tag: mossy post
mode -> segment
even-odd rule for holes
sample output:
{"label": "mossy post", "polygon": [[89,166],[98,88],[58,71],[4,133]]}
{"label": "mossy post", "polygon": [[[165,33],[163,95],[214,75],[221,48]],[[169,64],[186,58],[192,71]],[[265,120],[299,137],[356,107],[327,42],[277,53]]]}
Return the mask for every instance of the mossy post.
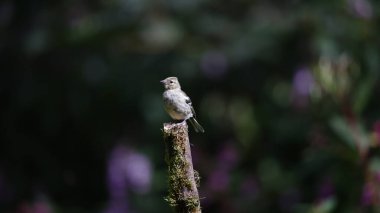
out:
{"label": "mossy post", "polygon": [[193,170],[193,166],[188,133],[188,127],[185,121],[181,123],[164,123],[164,128],[163,130],[165,146],[165,159],[168,165],[169,194],[166,198],[170,206],[174,207],[176,213],[201,213],[199,196],[197,188],[199,184],[199,177],[197,172]]}

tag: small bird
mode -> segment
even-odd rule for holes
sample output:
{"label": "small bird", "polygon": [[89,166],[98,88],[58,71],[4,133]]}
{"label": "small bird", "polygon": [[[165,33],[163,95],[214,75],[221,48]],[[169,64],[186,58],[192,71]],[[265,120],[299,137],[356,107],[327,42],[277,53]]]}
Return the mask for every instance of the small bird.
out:
{"label": "small bird", "polygon": [[172,119],[177,120],[182,120],[184,121],[189,120],[193,127],[196,132],[204,132],[203,127],[199,124],[195,118],[196,116],[195,112],[190,99],[186,94],[186,93],[182,91],[177,77],[169,77],[159,82],[161,82],[164,86],[165,90],[163,94],[163,100],[165,109]]}

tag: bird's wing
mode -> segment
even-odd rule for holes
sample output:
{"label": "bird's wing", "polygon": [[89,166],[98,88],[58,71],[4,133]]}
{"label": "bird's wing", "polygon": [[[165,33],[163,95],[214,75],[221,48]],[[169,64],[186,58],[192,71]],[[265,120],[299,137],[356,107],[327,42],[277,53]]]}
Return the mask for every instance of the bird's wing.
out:
{"label": "bird's wing", "polygon": [[192,105],[191,99],[185,94],[186,96],[185,102],[186,100],[186,103],[190,106],[194,119],[196,116],[196,114],[194,109]]}

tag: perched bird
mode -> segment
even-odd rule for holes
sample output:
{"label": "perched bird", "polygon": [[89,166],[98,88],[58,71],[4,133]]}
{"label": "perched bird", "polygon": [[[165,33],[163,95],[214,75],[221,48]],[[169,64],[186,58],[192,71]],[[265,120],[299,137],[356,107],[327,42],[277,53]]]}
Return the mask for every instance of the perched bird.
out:
{"label": "perched bird", "polygon": [[175,120],[182,120],[184,121],[189,120],[193,127],[196,132],[204,132],[203,127],[199,124],[195,118],[196,116],[195,112],[190,99],[181,89],[179,82],[177,77],[169,77],[159,82],[161,82],[164,86],[165,90],[163,94],[163,100],[165,109],[170,116]]}

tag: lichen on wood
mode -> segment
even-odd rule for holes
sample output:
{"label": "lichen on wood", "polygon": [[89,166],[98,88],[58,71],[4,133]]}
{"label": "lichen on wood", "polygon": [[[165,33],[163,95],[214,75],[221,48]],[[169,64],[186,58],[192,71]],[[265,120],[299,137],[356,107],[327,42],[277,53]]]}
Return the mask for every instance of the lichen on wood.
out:
{"label": "lichen on wood", "polygon": [[193,166],[188,133],[188,127],[185,121],[181,123],[165,123],[163,131],[165,146],[165,159],[168,165],[168,171],[169,193],[165,200],[174,208],[177,213],[200,213],[201,211],[198,191],[196,186],[199,186],[199,176],[197,172],[193,170]]}

